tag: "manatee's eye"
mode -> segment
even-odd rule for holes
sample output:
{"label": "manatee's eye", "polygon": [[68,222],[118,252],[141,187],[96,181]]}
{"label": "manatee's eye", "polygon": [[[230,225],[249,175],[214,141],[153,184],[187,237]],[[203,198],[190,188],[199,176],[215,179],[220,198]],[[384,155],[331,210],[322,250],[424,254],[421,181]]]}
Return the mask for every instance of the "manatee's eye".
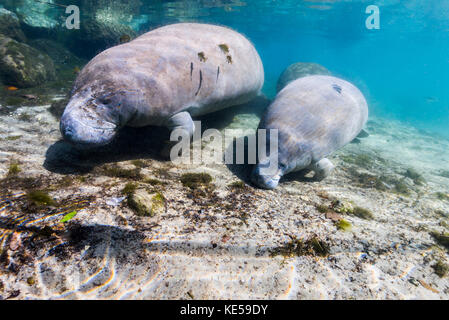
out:
{"label": "manatee's eye", "polygon": [[97,98],[98,102],[104,105],[109,105],[113,103],[114,99],[114,95],[110,94],[106,94],[102,96]]}
{"label": "manatee's eye", "polygon": [[112,103],[112,99],[110,98],[101,98],[100,101],[102,104],[107,105],[111,104]]}

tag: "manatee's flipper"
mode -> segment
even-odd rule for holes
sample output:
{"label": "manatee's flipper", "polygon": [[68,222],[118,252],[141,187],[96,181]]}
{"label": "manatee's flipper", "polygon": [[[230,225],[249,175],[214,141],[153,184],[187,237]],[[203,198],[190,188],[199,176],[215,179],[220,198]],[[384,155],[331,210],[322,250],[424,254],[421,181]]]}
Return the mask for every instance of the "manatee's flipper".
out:
{"label": "manatee's flipper", "polygon": [[[170,131],[170,133],[176,130],[183,130],[188,133],[189,137],[192,137],[195,130],[195,126],[190,114],[185,111],[174,115],[166,121],[165,125]],[[169,158],[171,149],[177,142],[167,141],[164,147],[161,152],[161,156],[165,158]]]}
{"label": "manatee's flipper", "polygon": [[365,138],[369,137],[369,133],[363,129],[362,129],[360,133],[358,134],[357,138]]}
{"label": "manatee's flipper", "polygon": [[323,159],[317,162],[310,167],[315,173],[313,179],[317,181],[320,181],[324,179],[328,176],[330,175],[334,168],[334,166],[331,161],[326,158]]}
{"label": "manatee's flipper", "polygon": [[167,127],[171,132],[175,130],[180,129],[186,130],[189,134],[192,137],[195,129],[195,126],[190,114],[190,113],[184,111],[173,116],[166,121],[166,125]]}
{"label": "manatee's flipper", "polygon": [[353,143],[357,144],[361,143],[361,140],[360,139],[366,138],[370,136],[368,132],[362,129],[361,131],[354,140],[351,141],[351,143]]}

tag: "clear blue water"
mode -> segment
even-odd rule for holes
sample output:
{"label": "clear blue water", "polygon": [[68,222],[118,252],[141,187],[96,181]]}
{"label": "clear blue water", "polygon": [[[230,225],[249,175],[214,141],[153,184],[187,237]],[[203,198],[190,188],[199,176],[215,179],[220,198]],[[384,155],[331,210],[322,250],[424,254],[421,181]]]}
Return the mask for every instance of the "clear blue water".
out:
{"label": "clear blue water", "polygon": [[[191,299],[196,298],[287,299],[414,299],[447,298],[448,279],[433,274],[436,262],[448,261],[441,245],[447,246],[449,207],[449,34],[449,0],[192,0],[174,1],[150,0],[0,0],[0,298],[115,299]],[[375,121],[367,126],[372,135],[331,156],[338,169],[329,179],[315,184],[294,175],[284,180],[285,188],[272,192],[242,188],[243,174],[232,166],[173,167],[155,155],[164,141],[137,129],[127,131],[111,149],[83,154],[60,140],[58,113],[68,104],[65,98],[80,70],[95,54],[120,42],[131,27],[138,36],[160,26],[180,22],[202,22],[228,26],[247,36],[255,45],[263,61],[266,76],[263,91],[270,99],[275,97],[278,77],[290,65],[297,62],[314,62],[358,86],[367,98],[371,115],[398,120],[429,132],[432,136],[421,134],[395,121]],[[18,40],[48,54],[56,65],[57,77],[30,88],[16,84],[2,73],[3,7],[15,14],[26,39]],[[328,240],[333,250],[330,258],[306,257],[265,260],[258,249],[282,253],[301,243],[294,239]],[[167,196],[166,212],[153,217],[136,217],[128,201],[134,187]],[[91,21],[106,26],[104,35],[88,34],[91,40],[73,36],[78,31],[67,31],[65,7],[72,4],[80,7],[82,30]],[[257,127],[258,116],[228,112],[232,116],[222,121],[222,113],[206,125],[211,128],[218,122],[228,122],[229,128]],[[213,188],[203,186],[195,191],[182,185],[182,174],[198,172],[198,168],[213,175]],[[372,211],[375,219],[367,220],[344,214],[346,202]],[[365,23],[369,4],[380,8],[380,29],[368,30]],[[338,212],[353,225],[352,235],[333,227]],[[60,219],[72,216],[72,220],[64,226]],[[53,205],[46,197],[57,200]]]}
{"label": "clear blue water", "polygon": [[[275,85],[280,74],[289,65],[296,62],[316,62],[328,68],[332,73],[356,84],[365,94],[369,102],[371,114],[385,116],[408,122],[420,128],[449,137],[447,126],[449,122],[449,46],[449,0],[430,1],[426,0],[381,0],[322,0],[188,0],[178,1],[144,0],[124,0],[119,1],[105,0],[92,1],[80,0],[24,0],[18,1],[0,0],[10,10],[20,12],[31,3],[40,5],[29,9],[38,13],[55,18],[64,16],[64,5],[75,4],[81,8],[82,23],[96,15],[92,8],[108,10],[113,14],[122,14],[128,7],[134,19],[122,22],[132,26],[140,34],[165,24],[189,21],[213,23],[229,26],[244,34],[253,41],[263,60],[266,74],[264,93],[271,98],[275,95]],[[369,15],[364,12],[369,5],[377,5],[380,10],[380,30],[368,30],[364,24]],[[42,4],[51,1],[53,5]]]}
{"label": "clear blue water", "polygon": [[[161,2],[143,1],[142,12],[150,15],[151,19],[175,23],[176,17],[170,17],[170,10],[183,10],[182,20],[217,23],[229,26],[245,34],[253,41],[263,60],[266,74],[264,93],[271,97],[275,95],[275,84],[281,72],[289,65],[299,61],[320,63],[336,75],[355,83],[365,94],[369,102],[371,113],[375,115],[386,116],[408,122],[420,128],[449,137],[449,54],[449,0],[431,1],[424,0],[344,1],[332,0],[322,1],[247,0],[243,1],[167,1]],[[378,5],[380,10],[380,30],[368,30],[364,24],[369,15],[365,13],[367,5]]]}

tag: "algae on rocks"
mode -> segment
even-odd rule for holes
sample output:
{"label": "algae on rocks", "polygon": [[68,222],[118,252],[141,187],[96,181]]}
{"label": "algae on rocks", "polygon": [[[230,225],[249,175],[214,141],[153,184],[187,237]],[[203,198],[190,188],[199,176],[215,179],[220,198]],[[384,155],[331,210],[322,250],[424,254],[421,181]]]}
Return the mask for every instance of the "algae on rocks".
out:
{"label": "algae on rocks", "polygon": [[351,223],[346,220],[342,219],[335,223],[335,224],[338,230],[346,231],[350,231],[352,227]]}
{"label": "algae on rocks", "polygon": [[56,77],[55,67],[51,58],[47,55],[25,44],[16,41],[10,38],[0,35],[0,75],[4,83],[8,85],[13,85],[21,88],[34,87],[47,81],[54,80]]}
{"label": "algae on rocks", "polygon": [[3,8],[0,8],[0,33],[17,41],[22,42],[26,42],[26,37],[21,28],[19,19],[16,14]]}
{"label": "algae on rocks", "polygon": [[181,181],[182,185],[191,189],[195,189],[199,187],[207,185],[212,181],[212,177],[209,174],[205,173],[186,173],[181,176]]}
{"label": "algae on rocks", "polygon": [[435,273],[441,278],[445,277],[447,274],[449,270],[449,265],[440,260],[435,264],[431,266],[433,268]]}
{"label": "algae on rocks", "polygon": [[146,216],[153,217],[164,212],[165,210],[165,200],[164,196],[160,193],[149,193],[143,189],[139,189],[132,192],[128,197],[128,205],[137,215],[142,216]]}

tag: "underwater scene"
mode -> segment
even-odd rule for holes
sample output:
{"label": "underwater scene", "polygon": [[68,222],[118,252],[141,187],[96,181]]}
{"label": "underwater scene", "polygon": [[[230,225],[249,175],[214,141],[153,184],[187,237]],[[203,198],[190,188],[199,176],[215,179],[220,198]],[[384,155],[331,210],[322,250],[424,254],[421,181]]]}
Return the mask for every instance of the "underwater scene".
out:
{"label": "underwater scene", "polygon": [[158,299],[195,300],[224,299],[352,300],[379,299],[449,299],[449,290],[449,48],[449,0],[347,0],[0,0],[0,300],[77,299]]}

